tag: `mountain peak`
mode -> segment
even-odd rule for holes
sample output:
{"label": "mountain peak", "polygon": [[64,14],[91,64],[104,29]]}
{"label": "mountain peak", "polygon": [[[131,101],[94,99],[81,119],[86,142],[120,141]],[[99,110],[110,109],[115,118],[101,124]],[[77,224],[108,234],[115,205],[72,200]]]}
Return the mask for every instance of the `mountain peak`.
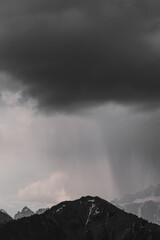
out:
{"label": "mountain peak", "polygon": [[3,224],[8,222],[12,220],[12,217],[10,216],[9,215],[5,210],[1,209],[0,210],[0,225],[4,225]]}
{"label": "mountain peak", "polygon": [[19,210],[15,215],[14,218],[15,220],[25,217],[29,217],[35,214],[33,211],[26,206],[22,209],[21,213]]}
{"label": "mountain peak", "polygon": [[36,214],[30,217],[26,218],[22,218],[17,221],[13,221],[10,223],[4,225],[3,228],[0,228],[0,235],[2,240],[16,240],[27,239],[34,240],[32,239],[47,240],[53,239],[56,240],[79,240],[77,239],[86,240],[102,240],[106,239],[110,240],[112,239],[116,240],[147,239],[156,240],[160,239],[160,228],[158,225],[152,224],[132,214],[129,214],[117,208],[117,207],[103,199],[96,197],[87,196],[73,201],[68,201],[62,202],[54,206],[46,211],[40,215]]}
{"label": "mountain peak", "polygon": [[31,211],[26,205],[22,210],[22,212],[25,212],[29,210],[30,211]]}
{"label": "mountain peak", "polygon": [[9,215],[4,209],[0,209],[0,212],[4,213],[8,215]]}

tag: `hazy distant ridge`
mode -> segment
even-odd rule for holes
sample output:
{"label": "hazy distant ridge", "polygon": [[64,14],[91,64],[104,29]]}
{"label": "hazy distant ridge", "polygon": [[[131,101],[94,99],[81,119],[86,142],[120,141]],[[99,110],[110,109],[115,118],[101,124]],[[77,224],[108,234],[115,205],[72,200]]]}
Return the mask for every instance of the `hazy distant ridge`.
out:
{"label": "hazy distant ridge", "polygon": [[148,220],[149,221],[160,225],[160,184],[157,186],[150,186],[136,193],[131,194],[127,194],[122,197],[119,199],[115,199],[112,203],[128,212],[135,214],[138,216]]}

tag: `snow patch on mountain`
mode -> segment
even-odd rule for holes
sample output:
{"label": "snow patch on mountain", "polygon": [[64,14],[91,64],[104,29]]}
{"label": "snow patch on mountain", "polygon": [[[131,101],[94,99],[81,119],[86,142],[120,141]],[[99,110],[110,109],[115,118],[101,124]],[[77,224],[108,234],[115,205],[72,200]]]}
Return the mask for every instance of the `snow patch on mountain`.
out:
{"label": "snow patch on mountain", "polygon": [[91,207],[89,209],[89,213],[87,218],[86,225],[86,227],[90,219],[91,214],[93,213],[93,209],[94,209],[96,205],[93,203],[92,203]]}

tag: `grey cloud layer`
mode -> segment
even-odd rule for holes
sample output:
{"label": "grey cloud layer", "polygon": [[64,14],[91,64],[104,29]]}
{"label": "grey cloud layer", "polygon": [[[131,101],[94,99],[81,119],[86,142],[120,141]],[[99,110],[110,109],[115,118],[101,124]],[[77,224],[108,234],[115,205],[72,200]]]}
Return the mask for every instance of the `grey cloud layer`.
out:
{"label": "grey cloud layer", "polygon": [[142,0],[126,1],[112,1],[106,0],[95,1],[91,0],[83,1],[56,1],[48,1],[39,0],[29,1],[19,0],[13,1],[9,0],[5,1],[1,0],[0,47],[0,67],[1,71],[11,74],[13,78],[22,82],[26,88],[24,93],[37,99],[41,107],[47,109],[59,109],[79,107],[89,104],[96,104],[108,101],[113,101],[126,103],[149,102],[159,102],[160,92],[158,88],[160,70],[159,69],[160,55],[152,49],[152,45],[155,45],[153,39],[156,35],[158,30],[160,9],[160,3],[155,0],[151,2]]}

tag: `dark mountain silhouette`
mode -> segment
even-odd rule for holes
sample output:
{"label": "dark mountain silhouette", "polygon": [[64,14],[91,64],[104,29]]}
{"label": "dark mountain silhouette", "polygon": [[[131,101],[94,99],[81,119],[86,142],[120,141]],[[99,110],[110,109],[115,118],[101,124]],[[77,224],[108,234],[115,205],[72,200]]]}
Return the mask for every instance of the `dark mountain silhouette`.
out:
{"label": "dark mountain silhouette", "polygon": [[12,220],[13,220],[11,216],[9,216],[7,212],[6,212],[2,209],[0,209],[0,227],[3,223],[4,224]]}
{"label": "dark mountain silhouette", "polygon": [[129,214],[119,209],[110,203],[98,197],[93,197],[87,196],[74,201],[66,201],[54,206],[40,215],[36,214],[32,216],[12,221],[0,227],[0,239],[3,240],[160,240],[160,228],[158,225],[149,223],[145,220],[139,218],[133,214]]}

